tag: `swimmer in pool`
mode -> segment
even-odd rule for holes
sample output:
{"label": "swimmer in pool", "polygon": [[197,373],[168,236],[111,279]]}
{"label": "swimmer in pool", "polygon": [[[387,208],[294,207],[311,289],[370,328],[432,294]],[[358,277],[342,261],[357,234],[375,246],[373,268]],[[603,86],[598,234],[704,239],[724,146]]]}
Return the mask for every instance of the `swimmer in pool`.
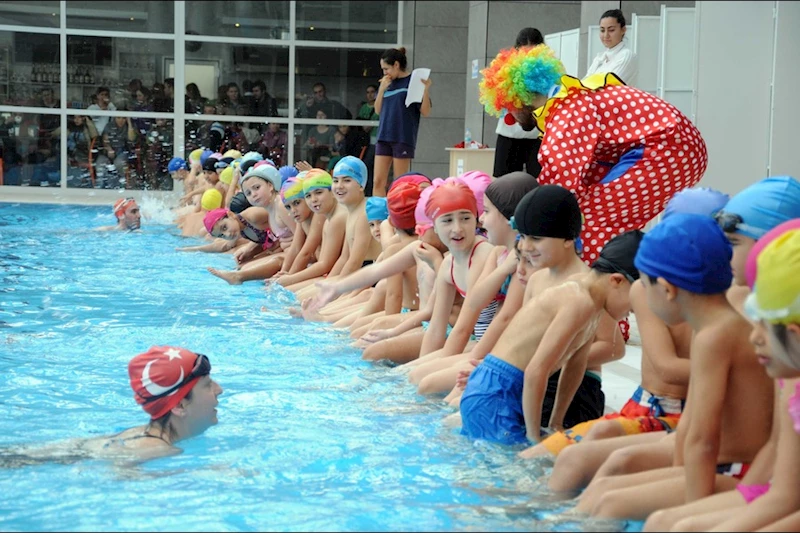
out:
{"label": "swimmer in pool", "polygon": [[116,201],[113,207],[113,212],[116,217],[118,222],[116,225],[104,226],[97,228],[97,231],[132,231],[140,229],[141,223],[141,214],[140,209],[134,198],[130,197],[122,199]]}
{"label": "swimmer in pool", "polygon": [[177,442],[199,435],[217,422],[216,408],[222,389],[210,376],[211,366],[208,357],[179,347],[153,346],[147,352],[136,355],[128,364],[128,373],[135,400],[151,417],[150,423],[128,429],[113,435],[87,439],[77,439],[38,448],[9,448],[0,450],[0,468],[11,468],[53,462],[68,464],[91,458],[101,458],[127,462],[140,462],[181,453],[181,449],[174,446]]}

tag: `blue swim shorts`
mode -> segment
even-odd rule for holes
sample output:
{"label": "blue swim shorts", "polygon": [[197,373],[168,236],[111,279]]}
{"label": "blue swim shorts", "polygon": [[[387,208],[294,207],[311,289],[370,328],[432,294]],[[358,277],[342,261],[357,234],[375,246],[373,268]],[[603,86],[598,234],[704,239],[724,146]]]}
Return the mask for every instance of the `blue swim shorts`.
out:
{"label": "blue swim shorts", "polygon": [[462,421],[462,434],[477,439],[483,439],[504,444],[512,444],[527,443],[526,429],[522,406],[522,395],[524,379],[524,372],[510,364],[490,354],[474,370],[469,379],[460,403],[460,410]]}

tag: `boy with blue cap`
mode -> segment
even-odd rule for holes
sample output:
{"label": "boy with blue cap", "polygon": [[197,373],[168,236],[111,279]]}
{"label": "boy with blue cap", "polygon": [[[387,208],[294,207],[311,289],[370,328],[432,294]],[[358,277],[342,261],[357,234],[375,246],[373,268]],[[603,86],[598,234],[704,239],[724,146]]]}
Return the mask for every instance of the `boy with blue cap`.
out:
{"label": "boy with blue cap", "polygon": [[388,219],[389,215],[387,199],[383,197],[370,197],[366,199],[366,215],[371,235],[377,242],[381,243],[381,231],[380,227],[382,222]]}
{"label": "boy with blue cap", "polygon": [[583,494],[577,510],[604,517],[643,519],[655,511],[692,502],[719,491],[730,490],[747,471],[755,455],[767,440],[771,429],[773,403],[772,382],[759,365],[749,340],[751,325],[728,302],[726,294],[733,277],[730,264],[732,253],[731,246],[715,220],[705,215],[675,214],[660,223],[643,238],[634,264],[641,273],[650,309],[667,324],[689,323],[693,331],[690,358],[690,380],[685,409],[677,428],[672,467],[607,478],[601,483],[591,483]]}

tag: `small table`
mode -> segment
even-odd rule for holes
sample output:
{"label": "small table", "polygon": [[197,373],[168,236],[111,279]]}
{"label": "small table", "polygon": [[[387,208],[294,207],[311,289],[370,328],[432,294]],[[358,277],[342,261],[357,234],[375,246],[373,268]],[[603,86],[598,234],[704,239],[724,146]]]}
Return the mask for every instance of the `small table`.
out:
{"label": "small table", "polygon": [[456,176],[468,171],[475,170],[484,172],[490,176],[493,175],[495,148],[469,149],[448,147],[444,149],[449,152],[449,176]]}

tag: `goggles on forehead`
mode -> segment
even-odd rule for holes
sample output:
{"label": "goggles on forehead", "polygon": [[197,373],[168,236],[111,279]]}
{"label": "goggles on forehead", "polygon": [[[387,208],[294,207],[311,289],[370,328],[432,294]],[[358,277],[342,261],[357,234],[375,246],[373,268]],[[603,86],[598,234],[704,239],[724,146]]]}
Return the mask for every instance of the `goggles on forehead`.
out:
{"label": "goggles on forehead", "polygon": [[636,280],[624,269],[612,261],[604,257],[599,257],[596,261],[597,264],[608,267],[616,273],[623,275],[632,285]]}
{"label": "goggles on forehead", "polygon": [[157,395],[147,397],[144,401],[145,404],[153,402],[170,395],[196,378],[209,375],[211,370],[211,363],[207,356],[202,354],[197,354],[197,358],[194,366],[191,372],[185,378],[182,382],[167,390]]}
{"label": "goggles on forehead", "polygon": [[754,322],[763,321],[774,324],[784,324],[790,321],[791,317],[800,317],[800,295],[790,304],[785,307],[777,309],[763,309],[759,307],[756,297],[756,292],[752,292],[746,299],[744,305],[745,315]]}
{"label": "goggles on forehead", "polygon": [[756,228],[745,223],[743,219],[740,215],[733,213],[728,213],[723,211],[719,211],[713,215],[715,221],[725,233],[735,233],[738,231],[744,231],[754,235],[763,236],[766,232],[760,228]]}

